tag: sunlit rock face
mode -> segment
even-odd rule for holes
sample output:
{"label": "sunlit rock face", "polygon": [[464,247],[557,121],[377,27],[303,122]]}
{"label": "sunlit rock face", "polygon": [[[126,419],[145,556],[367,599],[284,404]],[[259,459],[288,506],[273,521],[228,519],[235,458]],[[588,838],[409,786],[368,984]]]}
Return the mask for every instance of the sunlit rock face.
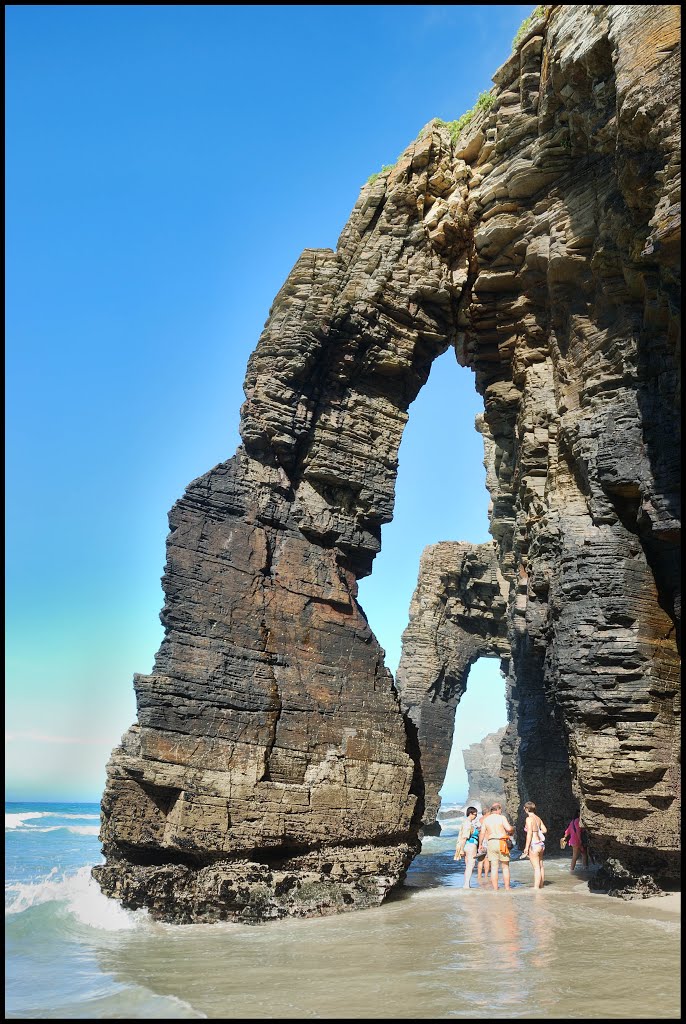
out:
{"label": "sunlit rock face", "polygon": [[138,719],[111,757],[102,805],[105,865],[93,870],[105,892],[167,920],[261,919],[332,912],[377,904],[398,883],[418,846],[417,837],[436,778],[422,775],[428,760],[357,600],[356,580],[370,572],[384,524],[392,519],[398,448],[409,407],[427,378],[432,361],[449,346],[473,369],[482,395],[495,560],[506,591],[505,634],[508,650],[508,800],[537,799],[536,753],[555,732],[597,856],[632,870],[667,876],[676,870],[678,841],[679,383],[677,347],[679,294],[679,9],[675,6],[557,6],[545,10],[495,77],[494,105],[479,112],[454,140],[443,123],[430,123],[392,169],[364,187],[336,250],[305,250],[277,296],[246,376],[240,447],[235,456],[192,483],[170,514],[162,619],[166,633],[151,675],[135,677]]}
{"label": "sunlit rock face", "polygon": [[397,687],[403,709],[416,731],[420,757],[420,772],[424,787],[424,810],[422,824],[425,832],[432,831],[440,804],[439,791],[443,784],[451,750],[456,708],[465,691],[470,667],[482,656],[500,657],[503,668],[507,670],[510,651],[507,630],[508,585],[500,572],[495,543],[478,545],[443,542],[426,548],[422,554],[418,583],[410,607],[410,621],[403,635],[402,653],[397,675]]}
{"label": "sunlit rock face", "polygon": [[480,803],[483,808],[488,808],[496,801],[504,805],[505,795],[502,774],[502,755],[501,744],[505,734],[505,726],[495,732],[490,733],[478,742],[471,744],[463,750],[463,758],[468,780],[468,804]]}

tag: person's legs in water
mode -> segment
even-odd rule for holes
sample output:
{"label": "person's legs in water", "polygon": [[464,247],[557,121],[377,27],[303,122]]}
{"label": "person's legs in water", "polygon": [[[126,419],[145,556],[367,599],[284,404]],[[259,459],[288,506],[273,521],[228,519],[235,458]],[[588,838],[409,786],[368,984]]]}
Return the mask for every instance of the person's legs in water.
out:
{"label": "person's legs in water", "polygon": [[488,847],[488,858],[490,862],[491,876],[491,885],[494,890],[498,890],[498,877],[499,855],[498,850],[499,844],[499,840],[489,840]]}
{"label": "person's legs in water", "polygon": [[529,856],[534,872],[534,877],[533,888],[542,888],[543,883],[542,872],[542,857],[539,852],[530,849]]}
{"label": "person's legs in water", "polygon": [[465,875],[463,888],[467,889],[470,888],[470,881],[475,863],[476,853],[476,846],[472,843],[467,843],[465,847],[465,851],[464,855],[465,859]]}
{"label": "person's legs in water", "polygon": [[507,891],[511,888],[510,883],[510,867],[508,861],[503,861],[501,864],[503,876],[504,887]]}
{"label": "person's legs in water", "polygon": [[579,854],[579,847],[575,846],[572,846],[572,859],[570,867],[570,872],[574,872],[576,864]]}

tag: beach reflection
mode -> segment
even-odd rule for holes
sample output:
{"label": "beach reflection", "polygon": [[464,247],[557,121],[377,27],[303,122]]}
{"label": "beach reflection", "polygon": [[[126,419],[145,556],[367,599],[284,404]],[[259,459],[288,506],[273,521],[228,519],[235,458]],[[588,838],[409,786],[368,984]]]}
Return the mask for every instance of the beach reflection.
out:
{"label": "beach reflection", "polygon": [[119,981],[180,1000],[206,1016],[223,1018],[436,1019],[451,1017],[529,1018],[533,1006],[538,1017],[566,1017],[571,1000],[582,1000],[587,1017],[633,1017],[638,1004],[651,1005],[651,1017],[678,1017],[678,919],[616,900],[590,894],[585,885],[569,874],[566,861],[547,865],[548,881],[543,890],[532,890],[529,864],[512,863],[514,889],[462,888],[463,875],[451,862],[454,843],[439,840],[430,845],[431,854],[421,858],[403,895],[377,909],[321,919],[283,921],[257,927],[224,924],[177,927],[151,923],[122,935],[103,937],[96,950],[102,970]]}
{"label": "beach reflection", "polygon": [[483,943],[488,952],[487,961],[489,970],[498,971],[516,971],[523,967],[521,923],[521,908],[513,891],[500,890],[496,893],[490,889],[490,884],[488,889],[480,889],[466,894],[459,908],[460,916],[460,930],[473,937],[474,941]]}

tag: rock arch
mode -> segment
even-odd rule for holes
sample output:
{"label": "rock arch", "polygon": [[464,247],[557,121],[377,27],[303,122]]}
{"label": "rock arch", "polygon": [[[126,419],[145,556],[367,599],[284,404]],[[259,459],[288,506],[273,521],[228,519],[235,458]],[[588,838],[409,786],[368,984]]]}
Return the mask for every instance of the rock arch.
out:
{"label": "rock arch", "polygon": [[533,799],[552,833],[564,831],[578,802],[573,792],[567,744],[553,703],[535,674],[519,669],[525,685],[517,685],[508,633],[508,609],[511,588],[500,572],[495,544],[439,543],[426,548],[421,559],[417,586],[412,601],[396,682],[402,707],[417,730],[421,774],[424,785],[424,812],[421,826],[425,833],[438,831],[436,817],[451,748],[456,710],[465,691],[470,668],[481,656],[500,657],[509,723],[501,741],[501,765],[509,813],[515,822],[524,801]]}
{"label": "rock arch", "polygon": [[[335,250],[305,250],[277,296],[246,376],[240,447],[235,456],[192,483],[171,512],[164,581],[164,639],[151,674],[134,678],[139,718],[111,757],[102,808],[105,865],[93,870],[104,891],[169,920],[253,919],[334,911],[379,902],[401,878],[415,851],[427,793],[416,730],[403,708],[357,598],[356,580],[370,572],[383,524],[392,518],[398,446],[409,408],[436,357],[450,345],[473,370],[482,396],[498,571],[506,584],[510,698],[521,703],[543,695],[565,739],[572,778],[598,855],[626,870],[676,871],[678,840],[677,675],[678,425],[678,7],[552,6],[530,26],[510,60],[495,74],[492,106],[480,109],[456,137],[443,122],[432,121],[393,167],[364,188]],[[520,790],[532,738],[519,730],[512,755]]]}
{"label": "rock arch", "polygon": [[510,648],[507,636],[507,611],[509,587],[499,569],[495,545],[442,542],[426,548],[422,555],[417,586],[411,602],[409,623],[405,632],[396,683],[402,706],[417,732],[424,797],[423,827],[426,832],[433,828],[440,804],[439,791],[442,787],[451,749],[456,708],[465,691],[470,667],[482,656],[500,657],[502,670],[508,672]]}

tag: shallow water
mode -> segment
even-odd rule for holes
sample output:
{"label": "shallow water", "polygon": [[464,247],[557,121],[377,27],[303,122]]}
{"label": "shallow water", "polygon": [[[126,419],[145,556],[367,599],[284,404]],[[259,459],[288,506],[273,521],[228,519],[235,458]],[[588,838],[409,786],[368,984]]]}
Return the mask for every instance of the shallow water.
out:
{"label": "shallow water", "polygon": [[[9,877],[6,892],[8,1018],[207,1018],[432,1019],[471,1017],[679,1018],[679,917],[666,900],[626,902],[590,893],[581,875],[571,876],[565,855],[547,861],[545,890],[533,891],[529,862],[512,863],[513,888],[510,892],[475,886],[463,891],[463,868],[452,860],[455,823],[447,823],[452,834],[427,838],[399,896],[378,909],[313,920],[287,920],[256,927],[230,924],[173,926],[152,922],[144,912],[131,913],[103,897],[89,875],[89,865],[101,859],[94,835],[65,831],[36,832],[60,819],[32,818],[5,834],[12,849],[7,871],[23,872],[24,878]],[[52,859],[59,871],[29,879]],[[68,827],[88,826],[91,821],[63,818]],[[20,856],[23,839],[29,856]]]}

